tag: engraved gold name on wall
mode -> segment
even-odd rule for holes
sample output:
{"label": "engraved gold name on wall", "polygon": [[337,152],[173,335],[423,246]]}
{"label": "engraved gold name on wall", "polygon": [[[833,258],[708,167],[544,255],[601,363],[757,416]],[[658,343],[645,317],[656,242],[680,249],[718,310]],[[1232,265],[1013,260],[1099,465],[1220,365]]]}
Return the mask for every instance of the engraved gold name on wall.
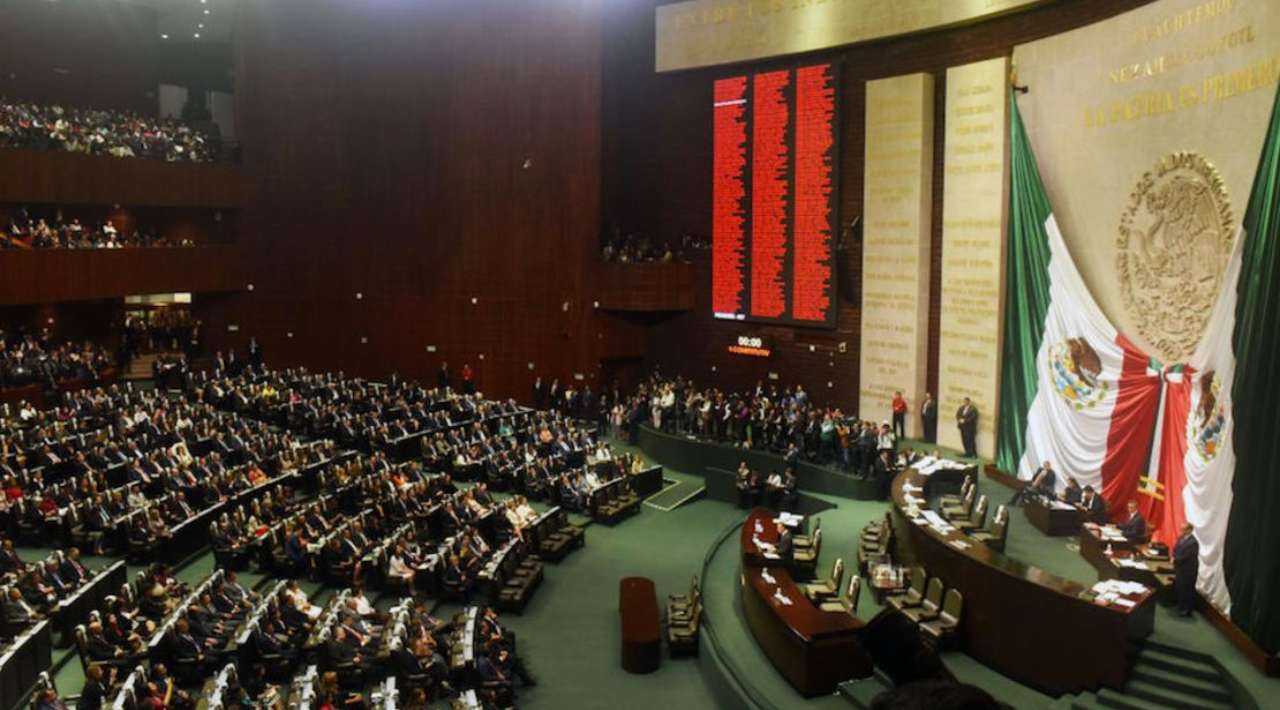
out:
{"label": "engraved gold name on wall", "polygon": [[1045,0],[694,0],[656,7],[656,70],[662,72],[743,61],[804,52],[954,26],[1032,7]]}

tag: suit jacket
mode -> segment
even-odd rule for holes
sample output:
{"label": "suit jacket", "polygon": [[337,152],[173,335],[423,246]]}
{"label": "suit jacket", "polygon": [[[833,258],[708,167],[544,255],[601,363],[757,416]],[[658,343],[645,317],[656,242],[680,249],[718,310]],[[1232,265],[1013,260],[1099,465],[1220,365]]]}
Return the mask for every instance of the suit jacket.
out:
{"label": "suit jacket", "polygon": [[1085,516],[1087,521],[1098,523],[1106,523],[1106,503],[1096,492],[1091,502],[1086,502],[1082,495],[1081,504],[1085,509]]}
{"label": "suit jacket", "polygon": [[1195,573],[1198,569],[1199,544],[1194,534],[1190,534],[1180,538],[1176,543],[1173,552],[1173,558],[1176,572]]}
{"label": "suit jacket", "polygon": [[793,536],[790,530],[786,529],[780,535],[777,546],[777,552],[781,561],[785,564],[790,564],[793,558],[794,549]]}
{"label": "suit jacket", "polygon": [[977,408],[971,405],[966,408],[963,404],[957,411],[956,417],[958,426],[965,430],[969,430],[976,429],[978,417]]}
{"label": "suit jacket", "polygon": [[7,599],[3,603],[3,610],[5,621],[12,625],[29,623],[34,620],[28,608],[17,602]]}
{"label": "suit jacket", "polygon": [[96,636],[89,636],[86,641],[86,650],[91,659],[96,661],[109,660],[115,658],[117,648],[108,642],[104,637]]}
{"label": "suit jacket", "polygon": [[354,648],[346,643],[339,642],[335,640],[331,640],[326,643],[325,652],[330,662],[336,665],[342,665],[354,663],[354,659],[356,652]]}
{"label": "suit jacket", "polygon": [[100,710],[105,690],[100,682],[91,680],[87,680],[83,688],[80,697],[76,704],[76,710]]}
{"label": "suit jacket", "polygon": [[1147,528],[1145,519],[1136,510],[1133,515],[1127,520],[1119,525],[1119,528],[1126,538],[1132,542],[1139,542],[1145,540],[1147,533]]}
{"label": "suit jacket", "polygon": [[171,658],[197,658],[202,655],[202,647],[191,634],[180,634],[175,631],[170,634],[167,642]]}
{"label": "suit jacket", "polygon": [[73,585],[77,586],[85,581],[90,575],[89,571],[80,563],[69,559],[64,559],[59,568],[59,573],[62,579]]}

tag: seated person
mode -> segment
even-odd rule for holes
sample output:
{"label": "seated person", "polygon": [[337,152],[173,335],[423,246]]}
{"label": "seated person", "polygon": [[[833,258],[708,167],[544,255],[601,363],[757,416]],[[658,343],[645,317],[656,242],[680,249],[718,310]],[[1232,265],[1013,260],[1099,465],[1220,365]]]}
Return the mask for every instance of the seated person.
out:
{"label": "seated person", "polygon": [[1030,496],[1038,496],[1052,499],[1056,492],[1056,475],[1049,461],[1044,461],[1041,467],[1034,472],[1029,482],[1025,484],[1014,496],[1010,501],[1008,505],[1017,505]]}
{"label": "seated person", "polygon": [[43,615],[26,602],[18,588],[10,586],[8,596],[3,602],[4,620],[12,629],[19,629],[43,619]]}
{"label": "seated person", "polygon": [[1137,502],[1133,500],[1129,500],[1127,507],[1127,517],[1118,527],[1126,539],[1134,543],[1141,543],[1147,541],[1147,525],[1145,520],[1139,512]]}
{"label": "seated person", "polygon": [[322,675],[321,686],[319,690],[317,707],[327,707],[336,710],[363,710],[366,706],[363,696],[359,693],[344,690],[339,685],[337,672],[327,671]]}
{"label": "seated person", "polygon": [[1071,505],[1077,505],[1081,502],[1082,491],[1077,481],[1073,477],[1068,477],[1062,493],[1057,497],[1062,501]]}
{"label": "seated person", "polygon": [[1092,522],[1098,524],[1106,524],[1108,520],[1106,503],[1095,491],[1092,486],[1088,485],[1084,487],[1079,506],[1083,511],[1086,522]]}

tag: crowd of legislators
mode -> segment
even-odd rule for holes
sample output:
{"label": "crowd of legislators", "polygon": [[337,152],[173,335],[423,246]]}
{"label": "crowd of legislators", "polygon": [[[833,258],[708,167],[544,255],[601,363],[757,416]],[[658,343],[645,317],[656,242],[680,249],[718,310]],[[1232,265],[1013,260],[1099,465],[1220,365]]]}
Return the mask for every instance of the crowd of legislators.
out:
{"label": "crowd of legislators", "polygon": [[220,149],[218,136],[206,134],[178,120],[143,116],[132,112],[32,104],[0,99],[0,148],[51,150],[129,158],[142,158],[179,162],[203,162],[215,159]]}
{"label": "crowd of legislators", "polygon": [[50,217],[32,216],[26,208],[19,208],[5,226],[0,231],[0,248],[37,249],[112,249],[135,248],[186,247],[196,246],[192,240],[170,238],[153,229],[136,229],[129,234],[122,234],[110,220],[104,220],[99,224],[82,224],[77,217],[65,221],[60,210]]}
{"label": "crowd of legislators", "polygon": [[41,383],[51,390],[56,389],[61,381],[74,380],[89,384],[98,382],[103,373],[115,365],[115,358],[106,348],[88,341],[79,343],[55,342],[46,328],[37,334],[0,331],[0,390]]}
{"label": "crowd of legislators", "polygon": [[640,460],[616,454],[566,410],[585,407],[573,394],[562,398],[564,409],[523,408],[512,401],[486,401],[479,394],[453,391],[447,385],[434,388],[393,378],[387,383],[376,383],[332,373],[311,373],[303,369],[271,370],[249,362],[234,375],[217,376],[199,385],[201,399],[231,411],[265,420],[305,436],[330,438],[341,446],[365,450],[397,450],[403,441],[413,442],[408,451],[420,459],[427,468],[581,512],[587,511],[592,492],[621,476],[636,472]]}
{"label": "crowd of legislators", "polygon": [[[158,560],[134,586],[136,594],[112,596],[85,625],[76,645],[88,669],[78,708],[106,708],[134,669],[142,678],[133,687],[138,707],[194,709],[199,684],[235,660],[231,640],[249,630],[259,658],[278,659],[241,665],[238,681],[226,692],[244,705],[281,699],[279,682],[296,673],[303,657],[317,658],[325,672],[316,679],[316,700],[331,707],[367,707],[367,687],[389,673],[420,680],[402,691],[401,705],[424,708],[430,702],[472,689],[488,707],[512,705],[517,682],[534,685],[516,651],[515,637],[489,608],[465,631],[476,635],[468,672],[462,674],[451,657],[461,645],[459,621],[436,620],[421,599],[405,601],[412,607],[396,629],[402,644],[389,658],[377,651],[389,618],[363,595],[365,579],[398,578],[413,598],[438,575],[459,600],[470,601],[481,571],[501,546],[524,545],[525,528],[540,517],[523,495],[499,501],[489,493],[485,462],[466,458],[469,452],[496,458],[499,452],[520,450],[518,439],[536,439],[538,450],[549,459],[588,444],[559,416],[403,382],[377,386],[332,374],[279,371],[246,361],[233,375],[220,371],[201,385],[192,377],[183,396],[117,386],[66,393],[54,409],[0,410],[0,580],[9,585],[2,613],[12,633],[51,616],[97,574],[81,561],[80,551],[146,560],[188,521],[244,492],[262,490],[262,496],[219,514],[208,535],[220,569],[199,585],[184,585]],[[359,412],[372,429],[421,416],[421,424],[459,438],[430,463],[465,471],[476,483],[463,489],[439,468],[412,461],[397,464],[378,449],[392,440],[361,439],[352,450],[315,436],[337,431],[338,423]],[[294,582],[263,598],[237,581],[234,572],[254,560],[262,573],[293,578],[304,576],[350,590],[321,609]],[[321,470],[323,497],[307,497],[292,488],[292,475],[305,467]],[[62,548],[66,556],[31,562],[16,554],[14,540]],[[37,707],[57,710],[62,702],[52,688],[36,699]],[[362,566],[370,556],[385,560],[380,571]],[[326,624],[319,647],[305,651]],[[268,554],[249,553],[264,544]]]}
{"label": "crowd of legislators", "polygon": [[618,399],[608,414],[608,422],[615,432],[634,438],[637,428],[644,423],[656,429],[778,454],[790,465],[800,460],[840,467],[859,476],[883,478],[900,469],[902,456],[913,457],[918,453],[900,450],[898,438],[889,422],[864,421],[846,415],[839,407],[815,405],[802,386],[782,386],[760,382],[748,392],[729,392],[713,387],[700,387],[685,377],[668,378],[655,373],[628,398]]}

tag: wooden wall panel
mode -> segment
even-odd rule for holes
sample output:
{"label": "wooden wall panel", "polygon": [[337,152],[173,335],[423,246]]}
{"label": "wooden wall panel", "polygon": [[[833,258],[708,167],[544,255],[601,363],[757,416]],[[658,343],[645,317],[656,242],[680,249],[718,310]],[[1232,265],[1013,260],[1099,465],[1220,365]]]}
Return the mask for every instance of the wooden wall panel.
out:
{"label": "wooden wall panel", "polygon": [[601,319],[591,306],[599,215],[599,145],[600,3],[596,0],[541,0],[513,4],[463,1],[350,3],[344,0],[280,0],[248,3],[239,26],[238,107],[244,166],[250,194],[242,219],[243,242],[253,255],[248,279],[256,289],[210,311],[210,318],[239,321],[241,332],[221,335],[229,346],[256,334],[273,364],[334,368],[382,378],[393,369],[408,377],[430,377],[444,358],[457,373],[469,361],[487,394],[526,396],[533,376],[526,364],[533,361],[544,378],[596,373]]}
{"label": "wooden wall panel", "polygon": [[[684,233],[710,235],[711,165],[711,84],[715,78],[807,60],[837,62],[841,71],[841,141],[839,203],[842,223],[862,214],[865,81],[923,71],[935,76],[934,169],[930,328],[927,383],[936,392],[941,246],[945,72],[948,67],[1011,53],[1014,45],[1075,28],[1144,4],[1150,0],[1078,0],[1049,3],[1032,10],[965,27],[844,48],[781,60],[664,74],[654,74],[654,7],[668,0],[625,0],[609,4],[604,21],[602,214],[606,223],[674,242]],[[862,246],[846,229],[845,248],[836,255],[841,282],[837,327],[834,331],[779,328],[714,320],[709,307],[710,268],[705,262],[695,271],[695,310],[651,328],[648,365],[733,387],[746,387],[775,371],[785,383],[801,383],[819,399],[856,411],[858,386]],[[729,355],[723,348],[739,334],[772,335],[776,344],[774,357],[763,362]]]}
{"label": "wooden wall panel", "polygon": [[6,0],[0,4],[0,96],[18,100],[137,111],[154,115],[157,110],[158,65],[155,56],[159,41],[156,10],[143,4],[94,0]]}
{"label": "wooden wall panel", "polygon": [[203,247],[105,250],[0,250],[0,305],[39,304],[119,297],[136,294],[219,291],[241,289],[244,284],[244,259],[239,247],[231,245],[215,245]]}
{"label": "wooden wall panel", "polygon": [[233,208],[241,205],[241,178],[237,167],[226,164],[169,163],[157,160],[124,159],[53,151],[3,150],[0,154],[0,201],[11,203],[41,203],[87,205],[108,205],[119,204],[140,207],[192,207]]}
{"label": "wooden wall panel", "polygon": [[681,311],[691,309],[694,303],[693,283],[694,269],[689,262],[634,264],[608,263],[599,265],[599,287],[597,298],[601,308],[606,310],[643,312],[660,311]]}

